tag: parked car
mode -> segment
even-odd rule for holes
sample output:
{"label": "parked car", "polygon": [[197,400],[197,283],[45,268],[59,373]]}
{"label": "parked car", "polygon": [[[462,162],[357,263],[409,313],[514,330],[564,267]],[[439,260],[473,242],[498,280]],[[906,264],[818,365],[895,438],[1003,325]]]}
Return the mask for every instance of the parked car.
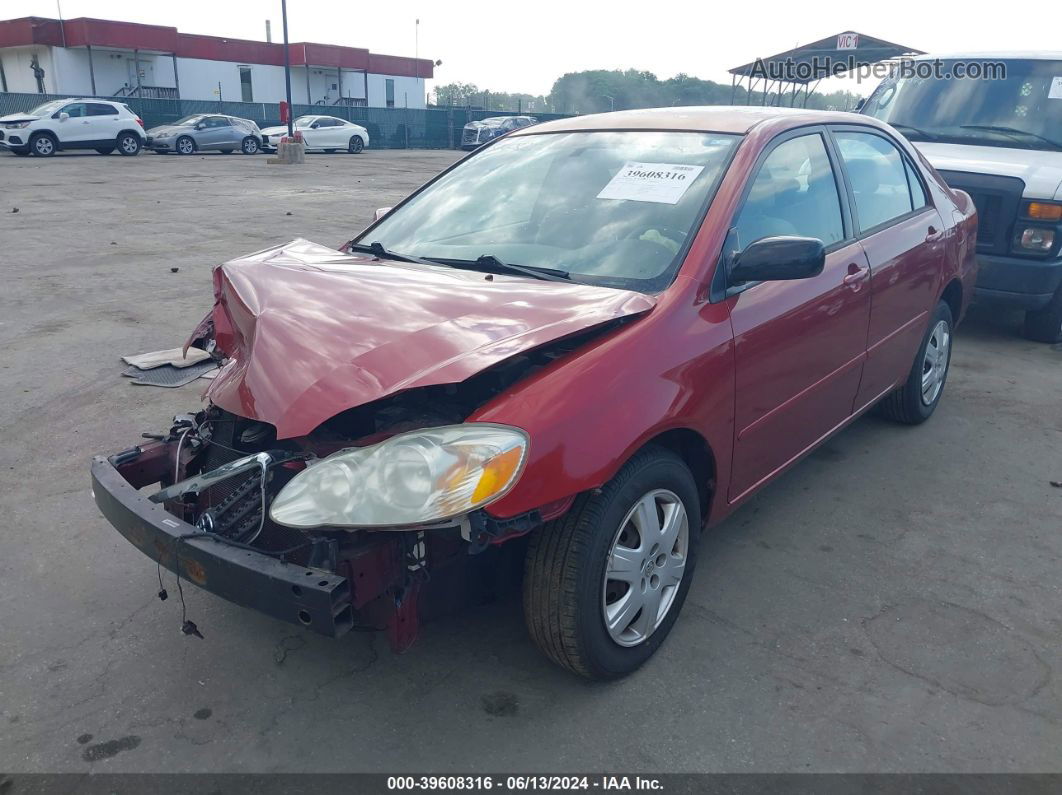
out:
{"label": "parked car", "polygon": [[463,129],[461,143],[462,149],[471,150],[508,132],[532,126],[538,123],[536,118],[531,116],[502,116],[500,117],[491,117],[478,121],[472,121],[465,125]]}
{"label": "parked car", "polygon": [[247,155],[258,154],[262,145],[262,134],[254,120],[218,114],[191,114],[171,124],[154,127],[147,132],[146,146],[157,154],[173,153],[188,155],[201,151],[219,151],[227,155],[238,150]]}
{"label": "parked car", "polygon": [[[317,150],[329,153],[342,150],[357,154],[369,146],[369,134],[364,127],[340,118],[329,116],[309,115],[296,118],[293,123],[293,127],[302,137],[308,150]],[[288,133],[287,124],[263,129],[264,147],[268,150],[275,150],[280,139]]]}
{"label": "parked car", "polygon": [[140,152],[144,141],[143,122],[127,105],[119,102],[94,99],[61,99],[47,102],[25,113],[14,113],[0,118],[0,147],[20,156],[31,155],[43,157],[54,155],[56,151],[68,149],[93,149],[104,155],[117,151],[122,155],[135,156]]}
{"label": "parked car", "polygon": [[[952,186],[970,193],[979,213],[977,249],[980,266],[976,295],[977,302],[1025,309],[1024,335],[1030,339],[1052,343],[1062,342],[1062,51],[919,57],[916,61],[940,58],[946,72],[940,76],[898,77],[882,82],[864,105],[862,112],[890,123],[911,140]],[[985,63],[1002,64],[1006,73],[996,79],[949,79],[959,66],[969,72]]]}
{"label": "parked car", "polygon": [[681,108],[581,116],[521,130],[465,158],[422,187],[338,250],[299,240],[225,263],[214,270],[215,305],[188,340],[225,364],[207,390],[207,408],[177,417],[167,431],[91,463],[95,500],[120,533],[160,564],[221,597],[333,637],[359,627],[387,627],[394,648],[405,649],[416,635],[419,597],[454,580],[439,573],[464,563],[524,554],[524,606],[531,637],[554,662],[585,676],[610,679],[631,672],[656,651],[674,625],[691,583],[702,526],[718,523],[819,444],[873,407],[900,423],[920,424],[934,413],[945,387],[955,326],[963,316],[975,282],[975,213],[970,197],[945,185],[912,145],[883,123],[862,115],[758,108]]}

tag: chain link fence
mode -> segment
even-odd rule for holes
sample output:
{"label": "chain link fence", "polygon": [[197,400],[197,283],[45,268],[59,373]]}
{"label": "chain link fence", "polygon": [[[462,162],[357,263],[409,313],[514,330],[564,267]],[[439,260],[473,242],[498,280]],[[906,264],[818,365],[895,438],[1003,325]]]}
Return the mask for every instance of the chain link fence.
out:
{"label": "chain link fence", "polygon": [[[463,107],[430,107],[425,109],[360,107],[343,105],[295,105],[293,109],[294,117],[305,115],[327,115],[345,119],[365,127],[368,131],[373,148],[401,149],[405,148],[434,149],[459,147],[462,129],[466,123],[490,117],[521,115],[514,112],[477,110]],[[123,102],[142,118],[147,128],[173,122],[185,116],[198,113],[217,113],[253,120],[262,128],[281,124],[279,103],[253,103],[200,100],[123,97],[97,97],[106,100]],[[0,93],[0,116],[26,111],[54,99],[79,99],[85,96],[14,93]],[[531,114],[540,121],[563,118],[566,114]]]}

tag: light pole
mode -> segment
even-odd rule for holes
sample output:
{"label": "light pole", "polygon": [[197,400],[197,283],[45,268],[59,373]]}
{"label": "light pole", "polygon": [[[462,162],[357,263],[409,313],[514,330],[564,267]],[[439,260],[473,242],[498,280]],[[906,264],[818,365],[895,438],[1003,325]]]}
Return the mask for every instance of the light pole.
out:
{"label": "light pole", "polygon": [[287,115],[288,137],[293,137],[293,112],[291,87],[290,58],[288,34],[288,27],[286,9],[286,0],[281,0],[282,10],[283,43],[284,47],[284,60],[286,91],[286,97],[288,109]]}

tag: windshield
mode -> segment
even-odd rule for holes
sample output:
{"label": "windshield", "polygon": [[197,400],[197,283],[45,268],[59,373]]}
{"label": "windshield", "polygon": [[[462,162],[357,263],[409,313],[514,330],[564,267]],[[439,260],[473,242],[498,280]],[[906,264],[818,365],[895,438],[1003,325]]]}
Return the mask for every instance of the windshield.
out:
{"label": "windshield", "polygon": [[653,292],[664,289],[673,279],[688,239],[696,230],[739,136],[715,133],[598,131],[523,136],[505,139],[473,155],[386,216],[357,242],[380,242],[388,251],[431,259],[471,262],[488,254],[505,263],[564,271],[575,281]]}
{"label": "windshield", "polygon": [[202,114],[193,114],[182,118],[173,123],[176,126],[192,126],[197,123],[203,118],[204,118]]}
{"label": "windshield", "polygon": [[[919,141],[937,141],[1042,150],[1062,150],[1062,61],[1038,60],[1001,60],[1006,70],[1004,79],[951,79],[927,77],[908,77],[884,80],[868,100],[863,112],[894,125],[909,139]],[[956,61],[943,61],[945,73],[949,75]]]}
{"label": "windshield", "polygon": [[54,100],[38,106],[29,111],[27,115],[40,116],[44,116],[49,115],[57,110],[62,106],[68,102],[68,100]]}

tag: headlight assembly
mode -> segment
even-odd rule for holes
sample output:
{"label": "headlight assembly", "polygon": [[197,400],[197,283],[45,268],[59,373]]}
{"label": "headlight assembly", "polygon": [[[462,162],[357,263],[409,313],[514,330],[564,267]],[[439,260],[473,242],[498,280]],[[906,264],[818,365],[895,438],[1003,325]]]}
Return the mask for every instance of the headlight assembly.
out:
{"label": "headlight assembly", "polygon": [[483,423],[467,424],[425,429],[396,436],[376,445],[340,451],[307,467],[284,486],[271,505],[270,516],[278,524],[301,529],[325,525],[356,528],[397,527],[425,524],[460,516],[500,498],[515,484],[526,460],[529,444],[527,435],[517,428]]}

